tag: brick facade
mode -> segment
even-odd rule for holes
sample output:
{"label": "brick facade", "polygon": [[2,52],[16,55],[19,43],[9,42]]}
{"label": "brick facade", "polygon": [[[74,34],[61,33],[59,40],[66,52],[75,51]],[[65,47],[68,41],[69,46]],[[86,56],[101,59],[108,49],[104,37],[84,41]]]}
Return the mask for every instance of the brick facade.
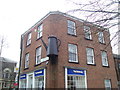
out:
{"label": "brick facade", "polygon": [[[114,62],[113,58],[111,45],[108,43],[110,42],[109,31],[105,30],[104,32],[105,44],[104,44],[99,43],[98,39],[98,35],[97,32],[103,30],[97,26],[89,23],[84,22],[84,21],[66,14],[59,12],[51,12],[48,14],[22,35],[23,38],[22,57],[21,63],[22,61],[21,68],[21,74],[26,74],[32,72],[41,68],[45,68],[46,72],[46,79],[45,88],[65,88],[65,68],[67,67],[86,70],[86,78],[87,88],[105,88],[104,83],[104,79],[110,79],[112,88],[117,88],[117,81]],[[53,35],[57,37],[61,42],[61,44],[59,48],[58,59],[57,61],[56,59],[56,64],[52,64],[51,65],[50,60],[43,62],[36,66],[35,63],[35,51],[38,46],[42,46],[42,58],[45,58],[46,56],[46,51],[40,39],[37,40],[37,27],[41,24],[43,24],[43,33],[42,38],[47,45],[48,45],[48,37],[51,35]],[[68,61],[69,58],[68,54],[68,44],[73,44],[77,45],[78,61],[78,63],[73,63]],[[86,51],[87,46],[94,49],[94,55],[95,63],[96,64],[92,65],[87,64]],[[76,35],[72,35],[68,34],[67,27],[67,20],[70,20],[75,22],[76,28]],[[85,38],[83,29],[84,25],[86,25],[90,27],[91,29],[92,40],[86,40]],[[107,52],[108,63],[110,65],[106,67],[102,66],[101,53],[103,50]],[[25,55],[28,51],[30,54],[29,68],[27,69],[24,68],[25,62]],[[31,40],[31,44],[28,46],[26,46],[26,44],[27,36],[30,31],[32,33]]]}

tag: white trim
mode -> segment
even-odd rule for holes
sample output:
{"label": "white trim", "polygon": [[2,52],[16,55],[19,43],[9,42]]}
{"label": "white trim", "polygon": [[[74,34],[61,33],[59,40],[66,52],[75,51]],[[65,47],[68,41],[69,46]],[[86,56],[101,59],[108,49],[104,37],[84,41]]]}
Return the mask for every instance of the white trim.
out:
{"label": "white trim", "polygon": [[65,87],[67,90],[67,68],[65,68]]}
{"label": "white trim", "polygon": [[41,59],[41,63],[46,61],[49,60],[49,57],[46,57]]}
{"label": "white trim", "polygon": [[46,85],[46,69],[44,69],[44,89]]}
{"label": "white trim", "polygon": [[[69,68],[65,68],[65,87],[67,90],[67,69]],[[86,70],[84,70],[85,76],[85,86],[86,90],[87,90],[87,79]]]}
{"label": "white trim", "polygon": [[33,71],[33,88],[35,88],[35,76]]}
{"label": "white trim", "polygon": [[[33,78],[34,76],[34,72],[30,73],[27,74],[27,79],[26,88],[30,88],[28,86],[29,81],[29,77],[31,74]],[[32,84],[33,85],[33,81]],[[33,88],[33,86],[31,87]]]}
{"label": "white trim", "polygon": [[85,76],[85,85],[86,87],[85,88],[87,89],[87,77],[86,70],[84,70]]}

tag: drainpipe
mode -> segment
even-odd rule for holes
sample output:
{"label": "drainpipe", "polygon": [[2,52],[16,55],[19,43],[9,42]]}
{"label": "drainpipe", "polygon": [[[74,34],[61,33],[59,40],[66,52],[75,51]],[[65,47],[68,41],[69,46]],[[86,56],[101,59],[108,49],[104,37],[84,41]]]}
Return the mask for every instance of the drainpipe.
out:
{"label": "drainpipe", "polygon": [[19,65],[18,78],[18,89],[16,90],[19,90],[19,84],[20,72],[21,67],[22,55],[22,51],[23,39],[21,34],[21,38],[20,47],[20,58]]}

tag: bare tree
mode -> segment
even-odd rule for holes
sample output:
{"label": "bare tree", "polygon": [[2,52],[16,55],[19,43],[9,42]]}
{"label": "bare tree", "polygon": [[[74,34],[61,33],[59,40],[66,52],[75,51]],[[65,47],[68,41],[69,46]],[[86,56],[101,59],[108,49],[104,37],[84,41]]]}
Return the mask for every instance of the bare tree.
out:
{"label": "bare tree", "polygon": [[[111,30],[118,29],[118,31],[116,31],[112,39],[110,40],[113,40],[117,39],[117,41],[113,46],[119,45],[120,39],[120,0],[80,0],[76,1],[68,0],[71,2],[76,5],[76,9],[70,10],[66,13],[74,13],[79,12],[80,15],[84,16],[84,20],[87,22],[89,21],[89,23],[92,23],[99,26],[106,28]],[[110,29],[110,28],[114,28],[115,29]],[[120,46],[119,47],[120,49]]]}
{"label": "bare tree", "polygon": [[0,58],[2,53],[3,48],[8,46],[8,44],[7,44],[5,36],[0,36]]}

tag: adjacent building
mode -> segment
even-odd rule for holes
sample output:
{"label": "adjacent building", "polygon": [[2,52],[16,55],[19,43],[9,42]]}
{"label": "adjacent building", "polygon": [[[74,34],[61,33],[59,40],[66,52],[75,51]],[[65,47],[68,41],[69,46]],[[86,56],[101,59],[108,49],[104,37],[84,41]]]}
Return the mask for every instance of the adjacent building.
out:
{"label": "adjacent building", "polygon": [[71,89],[82,88],[117,88],[117,80],[114,61],[112,51],[111,45],[109,44],[110,40],[110,34],[108,30],[101,27],[72,16],[58,11],[54,11],[56,12],[50,12],[28,30],[24,33],[21,36],[21,57],[20,88],[37,88],[35,89],[42,88],[67,88],[71,90]]}
{"label": "adjacent building", "polygon": [[16,66],[17,62],[11,60],[7,58],[1,57],[0,58],[0,90],[4,88],[10,89],[8,88],[12,88],[15,86],[13,84],[15,83],[15,79],[16,73],[15,74],[14,69]]}
{"label": "adjacent building", "polygon": [[120,88],[120,55],[114,54],[113,57],[114,55],[115,67],[117,75],[118,84],[119,90]]}

